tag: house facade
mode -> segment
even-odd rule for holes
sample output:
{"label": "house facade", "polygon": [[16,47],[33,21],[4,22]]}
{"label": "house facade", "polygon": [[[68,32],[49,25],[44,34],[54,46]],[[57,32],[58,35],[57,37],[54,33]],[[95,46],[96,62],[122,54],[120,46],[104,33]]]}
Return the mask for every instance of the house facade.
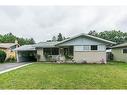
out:
{"label": "house facade", "polygon": [[35,48],[36,52],[37,61],[53,61],[58,62],[56,61],[63,62],[73,62],[80,63],[84,62],[89,63],[106,63],[106,48],[107,46],[111,46],[116,43],[106,40],[96,37],[84,34],[80,34],[80,35],[75,36],[66,40],[59,42],[41,42],[34,45],[32,46]]}
{"label": "house facade", "polygon": [[112,50],[114,61],[120,61],[127,62],[127,43],[122,43],[124,44],[120,44],[113,47]]}

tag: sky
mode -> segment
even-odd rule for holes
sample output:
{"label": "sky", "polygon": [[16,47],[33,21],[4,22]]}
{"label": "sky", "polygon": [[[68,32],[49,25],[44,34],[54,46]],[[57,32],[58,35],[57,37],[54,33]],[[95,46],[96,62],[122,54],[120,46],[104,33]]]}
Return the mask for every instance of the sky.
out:
{"label": "sky", "polygon": [[65,37],[69,37],[82,33],[87,33],[91,30],[95,30],[98,32],[104,31],[107,30],[120,30],[124,32],[126,32],[127,30],[127,7],[125,6],[0,6],[0,34],[5,34],[10,32],[19,37],[29,38],[33,37],[36,42],[39,42],[49,40],[54,36],[55,36],[59,33],[62,33]]}

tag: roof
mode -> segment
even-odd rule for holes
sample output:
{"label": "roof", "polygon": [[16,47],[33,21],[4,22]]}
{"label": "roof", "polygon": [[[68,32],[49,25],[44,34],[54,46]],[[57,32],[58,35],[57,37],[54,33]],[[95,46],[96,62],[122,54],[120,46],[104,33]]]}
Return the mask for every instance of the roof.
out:
{"label": "roof", "polygon": [[57,42],[41,42],[34,45],[36,47],[55,47],[55,45],[59,42],[55,41]]}
{"label": "roof", "polygon": [[105,43],[112,44],[117,44],[114,42],[110,41],[100,38],[93,36],[82,33],[83,34],[78,35],[68,39],[62,41],[56,44],[57,45],[61,44],[65,42],[69,41],[78,37],[83,36],[94,39],[100,41],[101,41]]}
{"label": "roof", "polygon": [[112,47],[113,48],[118,48],[123,47],[127,47],[127,43],[123,43]]}
{"label": "roof", "polygon": [[0,48],[9,48],[15,45],[18,45],[15,43],[0,43]]}
{"label": "roof", "polygon": [[40,42],[36,44],[32,45],[26,45],[20,46],[20,47],[15,49],[15,51],[28,51],[35,50],[35,48],[46,48],[55,47],[60,44],[74,39],[78,37],[83,36],[87,37],[100,41],[110,44],[117,44],[114,42],[110,41],[100,38],[89,35],[84,34],[80,34],[80,35],[75,36],[71,38],[67,39],[63,41],[57,42],[59,41],[53,42]]}
{"label": "roof", "polygon": [[35,51],[36,50],[34,46],[35,45],[24,45],[19,47],[15,49],[13,50],[15,51]]}
{"label": "roof", "polygon": [[78,35],[68,39],[58,42],[59,41],[53,42],[41,42],[34,45],[34,46],[40,48],[38,47],[42,48],[51,47],[56,47],[58,45],[63,43],[74,39],[78,37],[83,36],[94,39],[100,41],[105,42],[103,43],[113,44],[117,44],[114,42],[110,41],[100,38],[93,36],[82,33],[83,34]]}

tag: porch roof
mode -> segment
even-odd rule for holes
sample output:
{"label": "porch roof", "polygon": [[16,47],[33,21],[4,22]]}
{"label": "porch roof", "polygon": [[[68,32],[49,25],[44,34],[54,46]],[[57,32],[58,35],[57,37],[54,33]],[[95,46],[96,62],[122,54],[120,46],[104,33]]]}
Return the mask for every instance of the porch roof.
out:
{"label": "porch roof", "polygon": [[37,49],[38,48],[40,47],[40,48],[53,47],[57,47],[55,45],[59,42],[55,41],[57,42],[40,42],[34,45]]}
{"label": "porch roof", "polygon": [[15,49],[13,50],[15,51],[35,51],[36,50],[34,46],[35,45],[24,45],[19,47]]}

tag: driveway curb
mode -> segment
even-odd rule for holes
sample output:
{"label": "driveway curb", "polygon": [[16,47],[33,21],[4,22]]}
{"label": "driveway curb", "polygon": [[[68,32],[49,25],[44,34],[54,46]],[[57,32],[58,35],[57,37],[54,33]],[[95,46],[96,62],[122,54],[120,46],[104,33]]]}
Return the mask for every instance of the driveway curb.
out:
{"label": "driveway curb", "polygon": [[[0,71],[0,75],[1,74],[14,70],[15,70],[22,67],[32,64],[34,63],[28,63],[20,66],[14,67],[13,67],[3,71]],[[11,63],[10,62],[10,64],[11,64]],[[18,64],[18,63],[17,62],[17,64]]]}

